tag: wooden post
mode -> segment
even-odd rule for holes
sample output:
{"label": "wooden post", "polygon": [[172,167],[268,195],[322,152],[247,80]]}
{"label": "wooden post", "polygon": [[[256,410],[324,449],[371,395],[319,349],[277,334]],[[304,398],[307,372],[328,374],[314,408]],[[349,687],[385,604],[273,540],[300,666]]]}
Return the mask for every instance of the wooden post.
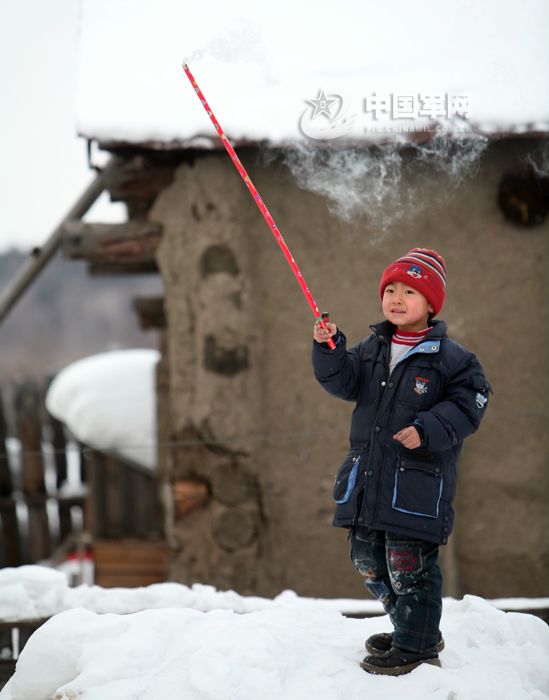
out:
{"label": "wooden post", "polygon": [[13,497],[13,486],[6,445],[7,431],[2,394],[0,390],[0,514],[3,548],[3,559],[0,563],[0,566],[17,566],[20,562],[19,532],[15,501]]}
{"label": "wooden post", "polygon": [[54,459],[56,475],[56,486],[58,490],[67,479],[66,437],[64,424],[56,418],[47,413],[47,419],[50,435],[49,435],[54,454]]}
{"label": "wooden post", "polygon": [[[53,460],[55,465],[56,483],[56,488],[58,491],[66,481],[67,477],[66,437],[64,424],[46,411],[45,406],[45,398],[48,388],[55,377],[51,376],[47,380],[44,387],[43,410],[45,425],[48,432],[48,438],[53,450]],[[71,522],[71,508],[76,504],[74,498],[63,498],[57,497],[57,507],[59,519],[59,538],[61,543],[72,532]]]}
{"label": "wooden post", "polygon": [[137,297],[133,299],[132,304],[134,310],[138,316],[141,329],[146,330],[151,328],[158,329],[166,329],[166,316],[164,308],[164,297],[154,296],[156,297]]}
{"label": "wooden post", "polygon": [[0,389],[0,496],[10,496],[13,488],[11,475],[7,453],[6,443],[7,433],[7,428],[4,411],[2,392]]}
{"label": "wooden post", "polygon": [[21,447],[22,488],[28,508],[28,537],[28,561],[34,562],[47,557],[51,552],[51,545],[46,506],[46,493],[44,477],[44,467],[41,449],[41,413],[38,387],[34,383],[27,381],[16,386],[15,399],[16,425]]}
{"label": "wooden post", "polygon": [[119,537],[123,535],[126,529],[124,525],[125,517],[124,497],[125,485],[125,475],[120,466],[112,456],[108,455],[103,455],[104,482],[103,485],[104,489],[103,496],[105,504],[105,518],[106,536]]}

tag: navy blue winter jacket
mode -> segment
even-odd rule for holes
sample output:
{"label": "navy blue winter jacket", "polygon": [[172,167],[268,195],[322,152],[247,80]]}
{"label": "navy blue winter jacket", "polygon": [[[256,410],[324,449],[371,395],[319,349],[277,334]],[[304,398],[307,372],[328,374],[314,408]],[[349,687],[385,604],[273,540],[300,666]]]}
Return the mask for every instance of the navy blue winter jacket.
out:
{"label": "navy blue winter jacket", "polygon": [[[452,505],[456,484],[456,464],[464,439],[478,428],[487,405],[491,388],[475,355],[448,337],[445,322],[433,320],[432,328],[419,343],[408,351],[389,376],[390,341],[396,327],[387,321],[371,326],[374,333],[347,351],[345,335],[338,331],[336,349],[314,342],[312,355],[315,377],[330,394],[356,403],[350,428],[350,449],[337,474],[333,493],[336,504],[334,526],[348,527],[357,524],[445,544],[453,526],[454,514]],[[415,425],[422,438],[421,447],[409,450],[391,437],[408,425]]]}

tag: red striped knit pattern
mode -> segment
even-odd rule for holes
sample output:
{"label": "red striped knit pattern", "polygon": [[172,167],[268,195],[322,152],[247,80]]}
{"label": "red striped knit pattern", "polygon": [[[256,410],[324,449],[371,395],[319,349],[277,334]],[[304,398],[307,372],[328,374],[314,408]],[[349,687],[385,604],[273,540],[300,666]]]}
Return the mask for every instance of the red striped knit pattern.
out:
{"label": "red striped knit pattern", "polygon": [[396,330],[392,338],[392,342],[399,345],[404,345],[412,347],[422,340],[431,328],[429,327],[425,329],[417,332],[407,332]]}

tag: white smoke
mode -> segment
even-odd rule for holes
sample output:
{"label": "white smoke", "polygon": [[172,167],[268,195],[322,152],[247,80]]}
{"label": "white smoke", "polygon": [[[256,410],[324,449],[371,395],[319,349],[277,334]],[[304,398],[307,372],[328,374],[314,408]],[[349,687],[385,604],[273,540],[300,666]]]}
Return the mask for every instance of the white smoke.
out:
{"label": "white smoke", "polygon": [[532,153],[528,154],[526,161],[532,168],[537,176],[542,179],[546,179],[549,178],[549,139],[541,142],[536,150]]}
{"label": "white smoke", "polygon": [[233,17],[223,29],[215,33],[207,40],[202,45],[198,46],[183,58],[183,62],[191,66],[195,63],[205,59],[213,59],[224,64],[236,64],[242,62],[248,65],[252,65],[259,71],[266,84],[272,84],[276,83],[270,63],[262,28],[256,23],[245,17]]}
{"label": "white smoke", "polygon": [[488,144],[488,138],[481,136],[471,136],[459,139],[450,134],[440,135],[425,144],[415,147],[415,152],[417,164],[426,163],[432,168],[440,172],[448,178],[448,183],[453,186],[458,186],[463,180],[473,176],[477,172],[481,156]]}
{"label": "white smoke", "polygon": [[330,212],[347,223],[364,216],[382,231],[402,221],[409,221],[428,205],[429,201],[421,190],[430,174],[436,172],[444,178],[445,188],[437,180],[437,199],[450,196],[453,189],[476,172],[488,140],[483,137],[472,137],[457,139],[455,135],[439,135],[426,144],[394,143],[358,148],[345,148],[304,142],[296,145],[286,152],[285,161],[300,187],[325,196]]}

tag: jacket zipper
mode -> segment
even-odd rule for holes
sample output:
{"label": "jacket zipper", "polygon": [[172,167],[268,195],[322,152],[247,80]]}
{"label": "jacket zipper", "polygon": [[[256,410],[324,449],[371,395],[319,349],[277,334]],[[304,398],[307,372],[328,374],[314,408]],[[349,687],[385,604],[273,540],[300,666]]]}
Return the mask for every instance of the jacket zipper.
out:
{"label": "jacket zipper", "polygon": [[[374,436],[375,428],[378,423],[378,418],[383,402],[386,388],[389,378],[389,350],[387,341],[385,336],[378,335],[380,341],[385,344],[386,350],[384,363],[386,372],[386,376],[383,380],[386,384],[376,414],[370,437],[370,453],[368,463],[368,469],[370,466],[373,451],[372,447],[374,443]],[[376,492],[375,509],[369,523],[373,523],[377,514],[379,499],[381,480],[381,475],[384,463],[384,458],[383,456],[380,468]],[[366,488],[361,509],[364,505],[364,500],[366,497]],[[354,516],[356,518],[359,514]]]}

